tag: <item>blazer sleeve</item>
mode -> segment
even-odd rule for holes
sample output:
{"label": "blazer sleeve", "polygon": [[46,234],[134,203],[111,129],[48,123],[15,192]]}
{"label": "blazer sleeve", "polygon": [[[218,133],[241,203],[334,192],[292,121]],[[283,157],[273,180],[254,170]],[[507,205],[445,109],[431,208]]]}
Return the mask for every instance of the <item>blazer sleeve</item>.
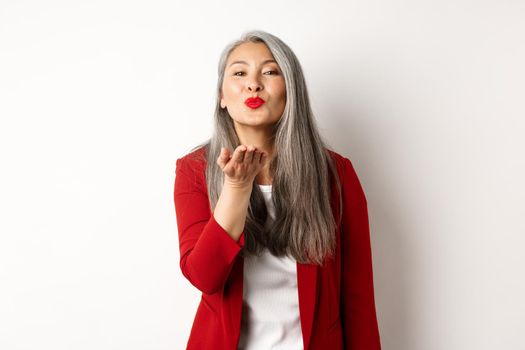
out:
{"label": "blazer sleeve", "polygon": [[194,286],[204,293],[213,294],[221,289],[228,277],[236,256],[241,249],[244,242],[244,230],[237,242],[218,224],[210,210],[207,191],[205,182],[197,173],[189,160],[180,157],[176,162],[174,193],[174,201],[177,221],[180,255],[180,267],[183,274]]}
{"label": "blazer sleeve", "polygon": [[341,298],[341,318],[345,348],[349,350],[379,350],[381,346],[375,306],[373,281],[372,258],[367,205],[367,201],[363,190],[354,168],[350,160],[343,156],[343,177],[342,181],[343,213],[341,228],[341,257],[342,261],[341,272],[342,289]]}

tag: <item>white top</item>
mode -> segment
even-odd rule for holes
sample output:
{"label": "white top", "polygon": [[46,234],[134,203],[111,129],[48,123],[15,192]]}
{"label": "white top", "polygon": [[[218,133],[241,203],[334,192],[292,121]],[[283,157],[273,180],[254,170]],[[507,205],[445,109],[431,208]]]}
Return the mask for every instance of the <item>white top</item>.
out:
{"label": "white top", "polygon": [[[241,326],[241,332],[238,349],[247,350],[266,350],[270,349],[295,350],[300,350],[304,349],[300,320],[297,285],[296,260],[290,257],[275,257],[266,248],[264,253],[259,257],[253,255],[245,256],[244,261],[243,304]],[[272,185],[261,185],[257,184],[263,193],[269,212],[269,216],[267,221],[275,218],[275,209],[271,200]]]}

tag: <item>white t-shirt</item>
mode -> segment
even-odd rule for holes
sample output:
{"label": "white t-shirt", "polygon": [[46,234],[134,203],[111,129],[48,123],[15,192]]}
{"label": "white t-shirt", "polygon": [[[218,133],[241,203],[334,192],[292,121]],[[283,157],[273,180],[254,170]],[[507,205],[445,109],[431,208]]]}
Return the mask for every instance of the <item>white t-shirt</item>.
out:
{"label": "white t-shirt", "polygon": [[[243,302],[241,326],[241,333],[238,346],[238,350],[266,350],[270,349],[295,350],[300,350],[304,349],[300,320],[297,285],[296,260],[290,257],[276,257],[267,250],[259,257],[252,255],[246,256],[244,262]],[[269,220],[275,219],[275,209],[271,201],[272,185],[263,185],[256,184],[262,190],[269,212]]]}

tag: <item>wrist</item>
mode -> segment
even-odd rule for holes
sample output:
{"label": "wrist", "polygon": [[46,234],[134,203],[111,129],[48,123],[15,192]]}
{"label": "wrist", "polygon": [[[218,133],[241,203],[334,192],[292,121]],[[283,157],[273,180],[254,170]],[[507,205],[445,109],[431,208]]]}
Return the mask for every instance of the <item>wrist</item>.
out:
{"label": "wrist", "polygon": [[253,188],[253,181],[248,183],[238,183],[225,180],[223,185],[223,189],[229,190],[235,192],[239,192],[244,193],[246,192],[251,193],[251,192]]}

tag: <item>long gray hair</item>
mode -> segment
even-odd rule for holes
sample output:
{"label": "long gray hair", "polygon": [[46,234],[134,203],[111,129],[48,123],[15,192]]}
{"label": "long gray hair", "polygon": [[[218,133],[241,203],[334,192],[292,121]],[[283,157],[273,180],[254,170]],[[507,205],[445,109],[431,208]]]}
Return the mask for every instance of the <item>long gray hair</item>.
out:
{"label": "long gray hair", "polygon": [[[252,30],[242,34],[241,38],[232,42],[226,46],[220,57],[218,69],[217,96],[214,118],[214,131],[211,138],[194,149],[205,146],[205,157],[207,162],[206,177],[210,207],[213,212],[221,192],[224,181],[224,174],[216,162],[222,147],[226,147],[232,152],[241,144],[235,130],[233,121],[226,108],[220,106],[220,95],[227,60],[233,49],[245,42],[265,43],[269,49],[284,75],[287,99],[283,114],[274,127],[274,154],[269,166],[272,181],[272,199],[275,209],[275,219],[265,228],[265,223],[268,213],[262,192],[259,187],[254,184],[246,217],[244,245],[240,253],[244,256],[248,253],[259,255],[265,246],[275,256],[291,255],[298,262],[322,265],[325,258],[334,255],[336,247],[336,229],[341,220],[341,187],[336,168],[327,150],[327,144],[319,134],[310,105],[306,84],[301,66],[295,54],[284,42],[275,36],[261,30]],[[337,223],[332,212],[330,198],[331,194],[330,181],[331,173],[336,183],[339,194],[339,222]]]}

